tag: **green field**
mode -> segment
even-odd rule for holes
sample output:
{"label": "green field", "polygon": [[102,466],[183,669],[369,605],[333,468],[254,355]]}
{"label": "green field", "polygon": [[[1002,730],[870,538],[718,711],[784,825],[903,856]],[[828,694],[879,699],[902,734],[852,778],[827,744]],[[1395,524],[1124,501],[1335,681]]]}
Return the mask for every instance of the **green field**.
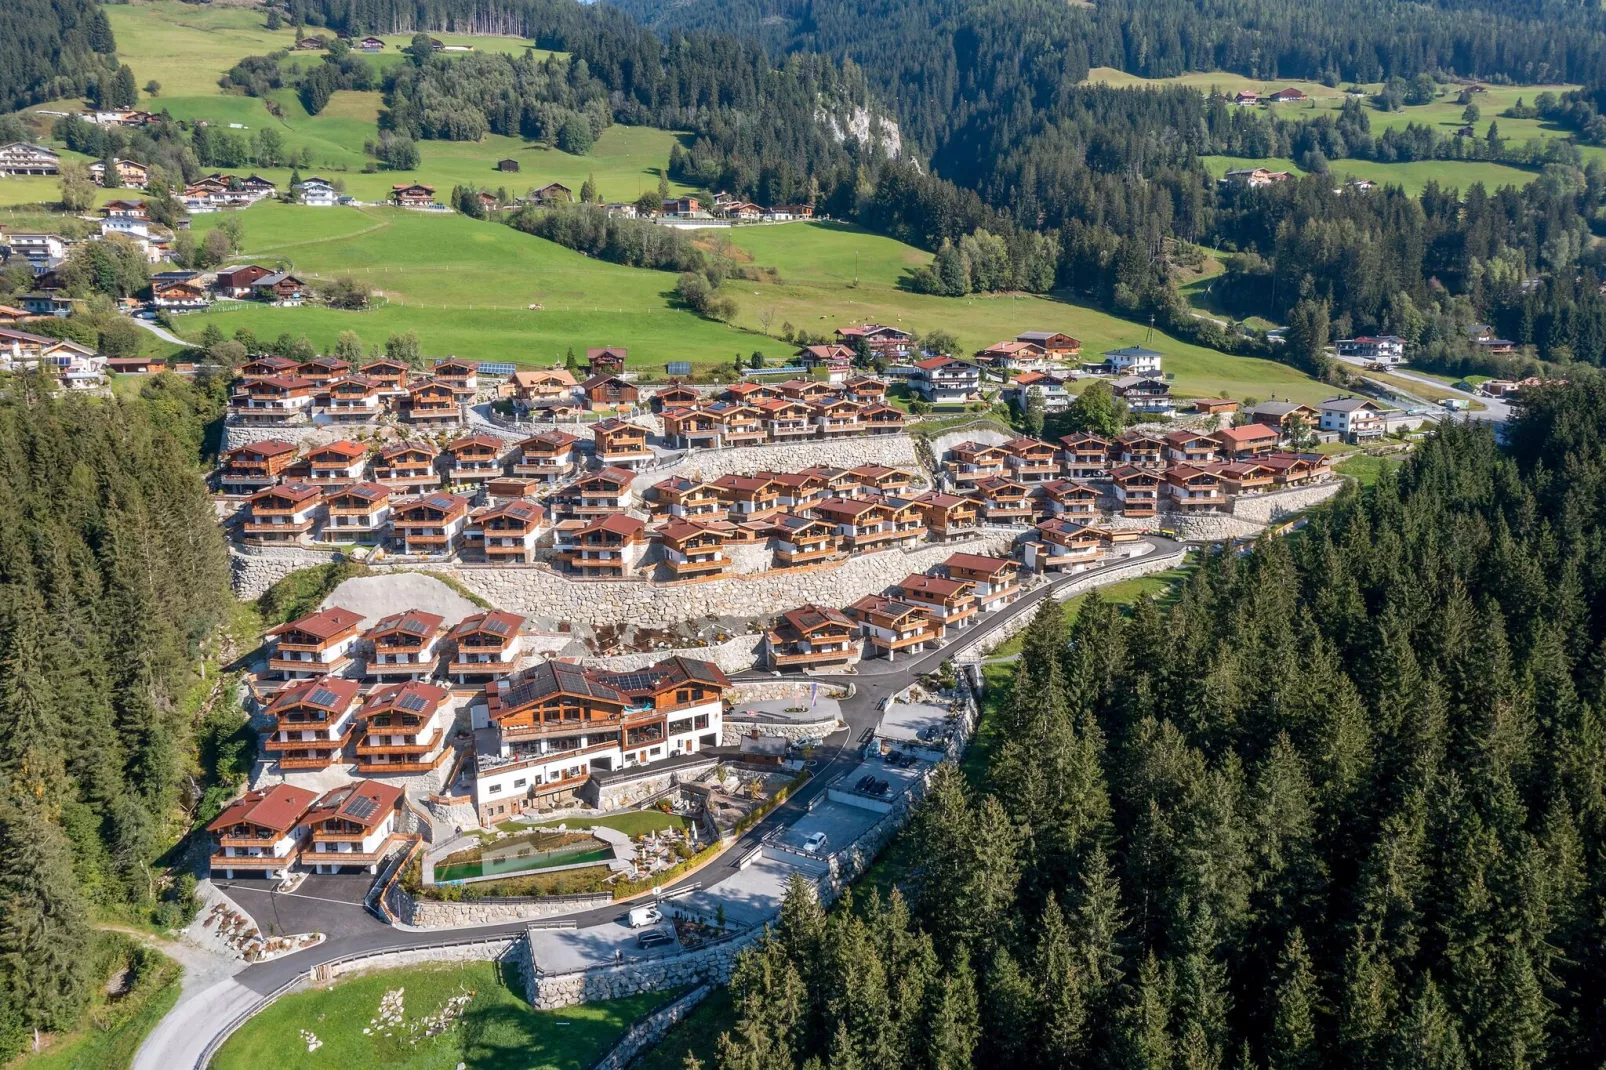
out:
{"label": "green field", "polygon": [[[1480,182],[1491,192],[1502,186],[1522,186],[1536,178],[1539,172],[1486,161],[1451,161],[1431,160],[1394,163],[1379,163],[1363,160],[1340,159],[1329,162],[1329,173],[1336,189],[1346,177],[1402,186],[1410,194],[1417,194],[1432,179],[1442,186],[1463,189]],[[1230,169],[1261,167],[1300,174],[1304,173],[1293,161],[1285,158],[1265,158],[1259,159],[1223,156],[1202,156],[1201,161],[1212,174],[1220,176]]]}
{"label": "green field", "polygon": [[[412,1070],[436,1070],[464,1063],[477,1070],[582,1070],[597,1061],[636,1019],[675,997],[667,991],[549,1011],[533,1011],[512,986],[519,986],[517,971],[505,979],[496,963],[476,963],[462,966],[427,966],[375,972],[281,999],[250,1020],[224,1044],[210,1064],[217,1070],[261,1070],[268,1067],[327,1067],[382,1066]],[[438,1036],[424,1037],[406,1027],[438,1013],[450,998],[466,992],[473,995],[457,1022]],[[404,1025],[387,1029],[370,1025],[386,992],[403,988]],[[309,1054],[303,1029],[313,1034],[322,1044]]]}

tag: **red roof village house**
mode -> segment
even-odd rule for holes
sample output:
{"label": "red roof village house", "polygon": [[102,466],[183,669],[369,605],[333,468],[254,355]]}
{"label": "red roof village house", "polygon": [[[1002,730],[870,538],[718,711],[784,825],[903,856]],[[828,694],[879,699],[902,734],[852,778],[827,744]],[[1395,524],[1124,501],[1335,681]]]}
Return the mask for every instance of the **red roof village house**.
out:
{"label": "red roof village house", "polygon": [[358,639],[363,615],[341,607],[330,607],[277,626],[265,632],[269,647],[268,672],[286,680],[301,680],[340,672],[349,664],[351,652]]}
{"label": "red roof village house", "polygon": [[870,652],[895,660],[897,653],[923,649],[939,644],[945,635],[942,623],[923,606],[917,606],[882,595],[867,595],[846,608],[846,614],[858,623],[869,640]]}
{"label": "red roof village house", "polygon": [[309,831],[303,817],[318,797],[317,791],[278,783],[273,787],[250,791],[227,806],[207,827],[213,838],[213,846],[209,861],[212,876],[233,879],[237,872],[279,880],[288,876]]}
{"label": "red roof village house", "polygon": [[1029,485],[1048,482],[1058,477],[1060,468],[1058,448],[1048,442],[1027,437],[1021,437],[1005,442],[1002,447],[1006,454],[1006,462],[1010,478],[1020,483]]}
{"label": "red roof village house", "polygon": [[941,567],[949,578],[970,583],[980,611],[985,613],[1012,604],[1019,596],[1019,564],[1013,559],[961,553],[950,555]]}
{"label": "red roof village house", "polygon": [[325,542],[340,543],[356,542],[379,544],[388,528],[391,512],[391,489],[377,482],[359,482],[329,491],[324,498],[324,523],[319,537]]}
{"label": "red roof village house", "polygon": [[673,476],[654,484],[652,490],[655,496],[653,507],[654,512],[685,518],[713,516],[724,513],[726,509],[718,490],[713,484],[694,477]]}
{"label": "red roof village house", "polygon": [[873,354],[877,354],[889,360],[907,356],[914,351],[913,337],[911,333],[894,327],[872,324],[836,328],[835,335],[838,342],[851,348],[861,339]]}
{"label": "red roof village house", "polygon": [[781,509],[781,485],[764,475],[747,476],[731,474],[720,477],[712,483],[725,504],[731,520],[740,521],[764,517]]}
{"label": "red roof village house", "polygon": [[448,481],[455,483],[481,483],[503,474],[502,455],[505,444],[501,438],[485,433],[476,433],[457,438],[446,446]]}
{"label": "red roof village house", "polygon": [[322,486],[343,485],[361,480],[367,464],[367,447],[348,440],[342,440],[322,446],[314,447],[305,458],[309,471],[306,481]]}
{"label": "red roof village house", "polygon": [[926,533],[920,508],[913,503],[902,503],[883,500],[832,498],[815,504],[812,511],[820,519],[833,525],[844,549],[856,552],[869,551],[911,544],[922,540]]}
{"label": "red roof village house", "polygon": [[382,358],[361,366],[360,372],[363,377],[375,383],[381,392],[388,394],[405,394],[409,379],[410,368],[405,362]]}
{"label": "red roof village house", "polygon": [[776,670],[794,667],[817,667],[823,665],[848,666],[857,663],[860,657],[859,625],[845,614],[832,608],[810,604],[785,612],[765,634],[764,652],[766,664]]}
{"label": "red roof village house", "polygon": [[1172,507],[1178,510],[1190,512],[1215,510],[1225,504],[1220,478],[1214,470],[1179,463],[1165,472],[1166,490],[1172,501]]}
{"label": "red roof village house", "polygon": [[1274,485],[1274,474],[1273,469],[1253,459],[1245,459],[1221,465],[1216,469],[1223,489],[1228,495],[1237,496],[1252,495],[1270,490]]}
{"label": "red roof village house", "polygon": [[702,408],[689,407],[668,409],[662,413],[663,438],[673,446],[681,448],[716,448],[720,445],[724,424],[719,414]]}
{"label": "red roof village house", "polygon": [[243,381],[268,377],[288,375],[294,373],[299,366],[299,362],[283,357],[272,355],[263,355],[241,364],[238,369],[238,377]]}
{"label": "red roof village house", "polygon": [[654,411],[660,412],[698,405],[703,397],[702,393],[691,387],[678,383],[671,384],[655,392],[650,400]]}
{"label": "red roof village house", "polygon": [[434,675],[439,659],[444,620],[440,615],[417,610],[408,610],[384,617],[365,633],[364,640],[372,647],[372,655],[364,666],[368,679],[393,679],[422,680]]}
{"label": "red roof village house", "polygon": [[824,480],[811,472],[784,472],[760,471],[755,475],[771,480],[775,485],[781,506],[788,509],[802,509],[817,501],[830,496]]}
{"label": "red roof village house", "polygon": [[605,466],[632,469],[651,461],[655,455],[647,445],[648,431],[644,426],[609,417],[594,424],[592,429],[595,458]]}
{"label": "red roof village house", "polygon": [[327,395],[327,412],[332,421],[338,423],[367,423],[377,418],[381,410],[381,385],[375,381],[359,375],[343,375],[328,381],[325,388]]}
{"label": "red roof village house", "polygon": [[295,374],[314,383],[317,387],[321,388],[334,379],[347,374],[352,370],[349,362],[334,356],[316,356],[300,364]]}
{"label": "red roof village house", "polygon": [[593,520],[574,531],[557,557],[572,570],[583,577],[620,579],[635,572],[647,549],[648,543],[644,521],[625,513],[613,513]]}
{"label": "red roof village house", "polygon": [[723,529],[729,526],[720,521],[690,520],[674,517],[659,528],[656,534],[663,551],[663,564],[673,579],[707,578],[724,574],[731,562],[722,551],[727,537]]}
{"label": "red roof village house", "polygon": [[1055,518],[1037,523],[1034,538],[1023,543],[1023,557],[1026,567],[1035,571],[1077,571],[1090,565],[1099,559],[1105,542],[1098,533],[1082,524],[1065,518]]}
{"label": "red roof village house", "polygon": [[885,495],[897,496],[907,492],[912,482],[912,476],[906,471],[872,463],[860,465],[849,470],[847,474],[863,488]]}
{"label": "red roof village house", "polygon": [[914,573],[902,579],[890,592],[893,598],[924,609],[946,629],[961,629],[976,615],[978,608],[973,586],[969,581]]}
{"label": "red roof village house", "polygon": [[398,830],[404,789],[388,784],[365,780],[350,783],[326,792],[305,816],[313,833],[301,854],[301,865],[312,867],[318,873],[335,873],[351,869],[374,874],[390,851],[411,838]]}
{"label": "red roof village house", "polygon": [[415,208],[430,208],[434,206],[434,186],[416,183],[403,185],[393,185],[390,196],[392,201],[400,207]]}
{"label": "red roof village house", "polygon": [[310,415],[314,404],[314,383],[302,377],[274,375],[246,380],[241,384],[242,389],[231,397],[230,406],[237,418],[244,424],[276,426],[303,421]]}
{"label": "red roof village house", "polygon": [[1099,492],[1088,484],[1074,480],[1057,480],[1042,486],[1045,511],[1052,516],[1091,517],[1097,513]]}
{"label": "red roof village house", "polygon": [[722,423],[721,444],[729,446],[752,445],[763,443],[766,439],[765,414],[751,404],[722,402],[707,407],[707,411],[718,416]]}
{"label": "red roof village house", "polygon": [[860,415],[864,430],[872,434],[881,434],[898,433],[904,430],[906,420],[903,413],[889,405],[881,403],[867,403]]}
{"label": "red roof village house", "polygon": [[524,499],[518,499],[476,510],[470,520],[470,528],[478,534],[486,560],[495,563],[534,563],[537,541],[550,529],[544,507],[540,504]]}
{"label": "red roof village house", "polygon": [[435,493],[420,497],[399,501],[394,504],[391,525],[393,537],[401,543],[402,553],[412,556],[448,556],[459,546],[466,525],[469,498],[443,493]]}
{"label": "red roof village house", "polygon": [[419,493],[439,485],[440,478],[435,467],[439,452],[432,444],[425,442],[403,442],[383,448],[375,464],[375,479],[397,493]]}
{"label": "red roof village house", "polygon": [[886,381],[872,376],[860,376],[847,379],[842,385],[845,397],[866,404],[885,402],[888,386]]}
{"label": "red roof village house", "polygon": [[1219,441],[1212,436],[1185,430],[1179,430],[1165,435],[1166,459],[1172,463],[1197,465],[1210,463],[1215,460]]}
{"label": "red roof village house", "polygon": [[1304,92],[1294,87],[1287,87],[1270,95],[1268,99],[1275,103],[1286,103],[1304,101],[1309,99]]}
{"label": "red roof village house", "polygon": [[950,459],[943,465],[956,486],[966,488],[985,478],[1004,476],[1007,465],[1007,455],[1003,448],[973,441],[966,441],[953,446],[949,451]]}
{"label": "red roof village house", "polygon": [[432,377],[452,388],[456,394],[472,396],[477,393],[479,366],[477,362],[451,357],[437,361],[431,373]]}
{"label": "red roof village house", "polygon": [[592,375],[621,375],[627,362],[628,352],[627,347],[604,347],[588,348],[586,355],[587,364]]}
{"label": "red roof village house", "polygon": [[862,417],[862,408],[858,403],[842,398],[824,398],[811,403],[809,407],[820,434],[824,437],[835,437],[860,433],[864,428]]}
{"label": "red roof village house", "polygon": [[241,526],[241,533],[246,542],[265,544],[280,544],[295,543],[311,533],[322,510],[322,489],[309,483],[293,482],[265,488],[252,494],[248,500],[248,512]]}
{"label": "red roof village house", "polygon": [[341,760],[355,720],[359,686],[358,681],[334,676],[324,676],[289,684],[275,695],[263,713],[271,725],[262,738],[262,751],[276,759],[280,769],[325,769]]}
{"label": "red roof village house", "polygon": [[1024,484],[1001,477],[990,477],[977,482],[972,489],[972,495],[983,503],[983,513],[988,523],[995,525],[1014,525],[1030,523],[1036,515],[1037,508],[1028,488]]}
{"label": "red roof village house", "polygon": [[597,471],[583,475],[564,490],[558,503],[567,515],[586,519],[630,509],[638,503],[633,487],[634,474],[630,470],[617,467],[607,467]]}
{"label": "red roof village house", "polygon": [[1039,367],[1046,359],[1047,355],[1045,350],[1035,343],[1013,340],[1007,340],[995,343],[975,354],[978,362],[1000,370],[1021,370]]}
{"label": "red roof village house", "polygon": [[459,399],[456,393],[449,385],[428,379],[412,383],[407,387],[407,420],[416,426],[455,426],[461,422],[461,412]]}
{"label": "red roof village house", "polygon": [[921,510],[924,523],[934,540],[943,541],[965,537],[974,533],[980,525],[982,505],[976,499],[937,492],[928,492],[911,500]]}
{"label": "red roof village house", "polygon": [[822,520],[788,513],[775,517],[773,529],[775,568],[797,568],[836,558],[838,552],[838,538],[832,525]]}
{"label": "red roof village house", "polygon": [[1124,516],[1131,517],[1146,517],[1155,515],[1158,509],[1159,488],[1162,478],[1154,469],[1124,466],[1115,470],[1112,474],[1115,496]]}
{"label": "red roof village house", "polygon": [[1122,465],[1158,469],[1164,467],[1167,442],[1164,436],[1153,432],[1131,429],[1123,433],[1112,446],[1111,453],[1112,462],[1118,462]]}
{"label": "red roof village house", "polygon": [[1278,430],[1265,424],[1255,422],[1236,427],[1221,428],[1210,436],[1218,442],[1219,453],[1231,460],[1241,460],[1258,456],[1276,448],[1280,438]]}
{"label": "red roof village house", "polygon": [[799,379],[795,378],[778,383],[775,387],[783,399],[809,403],[819,401],[826,398],[838,396],[839,392],[838,388],[828,383],[812,379]]}
{"label": "red roof village house", "polygon": [[759,401],[754,406],[761,414],[766,428],[768,441],[781,442],[812,436],[815,432],[809,407],[793,400],[772,398]]}
{"label": "red roof village house", "polygon": [[277,481],[296,459],[297,445],[286,440],[266,439],[245,445],[228,452],[219,478],[221,487],[225,493],[248,493]]}
{"label": "red roof village house", "polygon": [[422,680],[381,685],[370,694],[359,710],[356,737],[357,772],[365,776],[383,776],[432,771],[452,755],[446,741],[452,724],[451,694],[446,689]]}
{"label": "red roof village house", "polygon": [[457,645],[447,664],[447,673],[463,684],[499,678],[515,671],[523,651],[521,631],[527,620],[518,614],[501,611],[483,611],[468,616],[452,628],[447,637]]}

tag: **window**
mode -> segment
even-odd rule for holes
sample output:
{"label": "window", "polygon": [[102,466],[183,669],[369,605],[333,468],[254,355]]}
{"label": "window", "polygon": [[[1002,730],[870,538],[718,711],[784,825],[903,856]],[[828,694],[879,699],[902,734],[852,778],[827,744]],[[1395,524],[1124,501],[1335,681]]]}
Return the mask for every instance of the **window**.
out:
{"label": "window", "polygon": [[502,785],[498,783],[493,783],[488,788],[488,794],[499,794],[502,790]]}
{"label": "window", "polygon": [[705,713],[696,715],[693,720],[693,729],[698,730],[708,729],[711,715]]}
{"label": "window", "polygon": [[527,784],[527,779],[521,778],[514,781],[513,787],[516,789],[525,787]]}

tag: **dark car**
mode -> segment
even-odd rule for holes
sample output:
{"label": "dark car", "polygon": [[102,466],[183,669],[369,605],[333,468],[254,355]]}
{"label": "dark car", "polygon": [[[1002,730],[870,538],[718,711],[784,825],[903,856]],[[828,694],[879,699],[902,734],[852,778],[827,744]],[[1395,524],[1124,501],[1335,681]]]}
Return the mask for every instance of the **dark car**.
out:
{"label": "dark car", "polygon": [[874,775],[866,774],[855,785],[856,790],[862,792],[867,792],[873,787],[875,780]]}
{"label": "dark car", "polygon": [[654,929],[641,933],[637,937],[638,947],[645,949],[674,944],[674,938],[661,930]]}

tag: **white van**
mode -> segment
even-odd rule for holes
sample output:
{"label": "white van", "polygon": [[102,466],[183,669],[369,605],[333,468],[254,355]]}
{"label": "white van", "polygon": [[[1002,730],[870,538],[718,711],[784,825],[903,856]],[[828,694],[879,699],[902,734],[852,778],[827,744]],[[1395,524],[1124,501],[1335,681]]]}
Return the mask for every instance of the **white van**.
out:
{"label": "white van", "polygon": [[633,929],[654,925],[662,921],[662,913],[656,905],[651,904],[632,908],[628,913],[628,926]]}

